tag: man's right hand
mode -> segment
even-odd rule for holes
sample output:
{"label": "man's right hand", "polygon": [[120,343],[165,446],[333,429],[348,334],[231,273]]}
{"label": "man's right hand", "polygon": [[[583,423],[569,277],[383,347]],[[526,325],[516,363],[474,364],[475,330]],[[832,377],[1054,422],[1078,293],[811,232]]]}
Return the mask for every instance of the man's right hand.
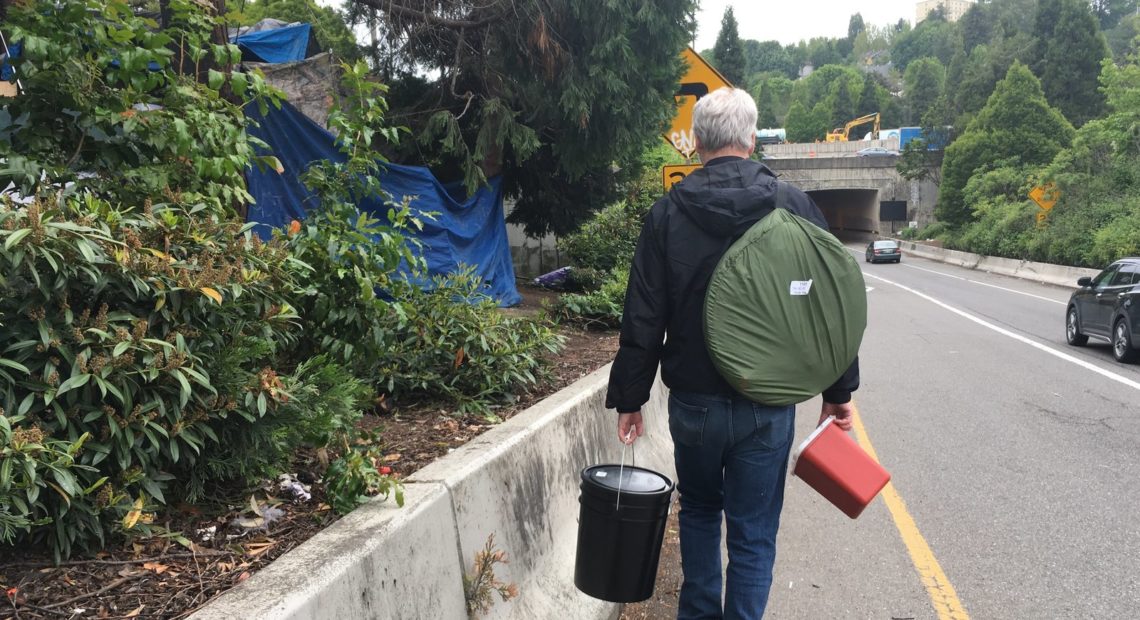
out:
{"label": "man's right hand", "polygon": [[644,434],[644,429],[641,411],[637,412],[619,414],[618,427],[619,440],[628,445],[632,445],[637,438]]}
{"label": "man's right hand", "polygon": [[835,416],[835,422],[842,430],[846,432],[852,429],[854,406],[852,402],[840,404],[828,403],[823,404],[819,423],[821,424],[830,416]]}

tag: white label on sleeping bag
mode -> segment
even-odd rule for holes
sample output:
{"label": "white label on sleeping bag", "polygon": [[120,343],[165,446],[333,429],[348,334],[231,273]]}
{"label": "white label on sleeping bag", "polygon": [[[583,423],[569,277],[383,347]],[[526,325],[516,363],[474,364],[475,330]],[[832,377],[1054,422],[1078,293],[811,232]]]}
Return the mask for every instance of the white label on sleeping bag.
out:
{"label": "white label on sleeping bag", "polygon": [[812,284],[812,280],[808,280],[806,281],[792,281],[790,287],[790,295],[795,296],[805,296],[809,294]]}

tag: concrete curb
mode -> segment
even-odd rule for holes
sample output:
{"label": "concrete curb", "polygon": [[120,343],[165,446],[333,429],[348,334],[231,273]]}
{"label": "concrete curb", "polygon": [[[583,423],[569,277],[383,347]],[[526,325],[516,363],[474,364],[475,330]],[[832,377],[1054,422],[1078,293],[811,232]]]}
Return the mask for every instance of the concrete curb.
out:
{"label": "concrete curb", "polygon": [[[466,619],[462,577],[491,535],[510,563],[495,567],[496,578],[517,584],[520,596],[506,603],[496,600],[487,618],[562,618],[613,620],[621,607],[590,598],[573,587],[573,569],[577,530],[579,472],[584,466],[620,460],[622,451],[616,437],[616,414],[603,408],[609,368],[605,366],[416,473],[408,480],[405,507],[397,508],[391,500],[369,502],[193,615],[192,620],[269,619]],[[647,434],[636,443],[636,463],[675,478],[667,423],[667,391],[658,380],[644,409]]]}
{"label": "concrete curb", "polygon": [[1080,277],[1097,275],[1098,270],[996,257],[985,256],[959,251],[946,249],[910,241],[899,240],[905,254],[909,254],[966,268],[1070,288],[1076,288],[1076,282]]}

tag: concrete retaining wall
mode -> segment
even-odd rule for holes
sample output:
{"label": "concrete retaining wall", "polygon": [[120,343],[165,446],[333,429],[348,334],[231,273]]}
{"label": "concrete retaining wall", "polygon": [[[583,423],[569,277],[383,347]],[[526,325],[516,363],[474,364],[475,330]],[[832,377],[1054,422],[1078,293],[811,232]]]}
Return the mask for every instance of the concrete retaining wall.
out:
{"label": "concrete retaining wall", "polygon": [[[475,556],[493,534],[496,548],[506,552],[509,564],[496,566],[496,578],[518,585],[519,597],[505,603],[497,600],[487,618],[506,619],[561,618],[610,620],[617,617],[619,606],[591,599],[573,588],[573,573],[577,528],[579,471],[587,465],[620,461],[621,445],[616,438],[616,414],[603,408],[608,365],[484,434],[412,476],[408,481],[405,506],[397,509],[393,502],[371,502],[345,517],[191,617],[195,620],[268,619],[466,619],[461,574],[470,571]],[[673,476],[672,449],[667,426],[666,390],[658,381],[644,410],[648,433],[636,443],[636,463]]]}
{"label": "concrete retaining wall", "polygon": [[908,241],[900,241],[904,253],[959,266],[967,268],[1061,286],[1075,288],[1078,278],[1086,276],[1096,276],[1098,270],[996,257],[985,256]]}

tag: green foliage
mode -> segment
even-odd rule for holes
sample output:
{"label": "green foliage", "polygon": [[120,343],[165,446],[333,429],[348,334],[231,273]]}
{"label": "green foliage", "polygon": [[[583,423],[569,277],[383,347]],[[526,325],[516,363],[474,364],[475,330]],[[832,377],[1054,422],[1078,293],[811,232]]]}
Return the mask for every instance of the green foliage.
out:
{"label": "green foliage", "polygon": [[714,48],[714,55],[717,60],[716,68],[731,83],[735,85],[742,84],[746,68],[744,51],[739,37],[737,21],[734,16],[733,8],[729,6],[725,10],[722,17],[721,26]]}
{"label": "green foliage", "polygon": [[927,19],[920,23],[912,30],[901,33],[893,40],[891,51],[891,59],[898,69],[905,72],[912,61],[928,57],[936,58],[944,65],[948,65],[954,56],[963,46],[961,33],[956,25],[940,19]]}
{"label": "green foliage", "polygon": [[558,351],[562,342],[545,320],[510,317],[498,311],[497,304],[482,292],[482,282],[467,270],[448,276],[434,278],[430,292],[410,286],[393,306],[394,314],[386,318],[385,329],[390,333],[384,354],[373,371],[390,393],[398,397],[445,398],[459,404],[461,410],[478,412],[494,420],[490,403],[535,386],[545,377],[546,365],[542,355]]}
{"label": "green foliage", "polygon": [[342,454],[330,463],[326,473],[326,497],[331,508],[339,514],[346,514],[374,496],[381,496],[385,499],[394,494],[397,505],[402,507],[404,503],[403,486],[386,472],[387,468],[379,464],[383,455],[380,449],[380,439],[373,433],[365,433],[350,444],[343,446]]}
{"label": "green foliage", "polygon": [[613,269],[597,290],[581,294],[565,294],[560,297],[556,310],[560,317],[566,320],[587,325],[598,325],[606,327],[618,327],[621,323],[630,268],[628,262],[621,266]]}
{"label": "green foliage", "polygon": [[1096,89],[1101,61],[1110,55],[1103,36],[1099,31],[1097,21],[1084,0],[1063,0],[1058,20],[1045,52],[1040,76],[1043,90],[1050,104],[1059,109],[1075,125],[1079,126],[1103,113],[1105,103],[1103,95]]}
{"label": "green foliage", "polygon": [[745,59],[745,74],[750,79],[757,74],[774,74],[789,79],[795,79],[798,75],[798,67],[785,47],[775,40],[757,41],[748,39],[741,41]]}
{"label": "green foliage", "polygon": [[964,224],[972,219],[972,207],[964,200],[963,191],[975,171],[1002,161],[1011,161],[1018,165],[1040,165],[1048,162],[1063,148],[1070,144],[1075,131],[1059,112],[1048,105],[1041,90],[1040,84],[1024,65],[1017,63],[1008,72],[1006,78],[999,83],[985,106],[968,126],[964,134],[946,149],[936,213],[939,219],[953,225]]}
{"label": "green foliage", "polygon": [[[78,454],[78,486],[86,490],[107,477],[115,498],[162,502],[174,472],[190,470],[217,444],[226,427],[255,427],[274,414],[283,394],[262,381],[277,352],[290,345],[288,330],[296,317],[286,297],[290,284],[282,266],[286,255],[280,244],[260,244],[242,224],[193,215],[203,209],[163,204],[137,211],[120,210],[89,194],[71,198],[41,197],[27,207],[0,206],[0,273],[0,316],[5,328],[0,333],[0,407],[23,419],[19,427],[39,429],[46,437],[72,442],[87,433],[91,438]],[[33,521],[52,519],[52,527],[31,532],[33,540],[48,542],[58,555],[68,555],[73,545],[102,540],[119,507],[107,497],[93,504],[65,487],[63,493],[50,495],[27,516]]]}
{"label": "green foliage", "polygon": [[988,44],[993,37],[995,26],[991,12],[991,5],[978,3],[974,3],[967,10],[958,23],[962,33],[964,53],[969,54],[978,46]]}
{"label": "green foliage", "polygon": [[[265,106],[273,95],[259,74],[228,70],[241,56],[236,46],[211,44],[210,35],[215,23],[190,0],[171,0],[173,18],[170,29],[156,31],[154,22],[135,16],[126,2],[118,0],[65,0],[47,12],[38,3],[14,4],[9,13],[8,35],[23,43],[23,53],[14,62],[25,91],[18,97],[0,101],[0,161],[7,161],[0,173],[0,188],[10,183],[27,196],[42,188],[69,185],[70,191],[88,191],[117,203],[139,205],[155,197],[174,194],[184,201],[207,204],[216,214],[251,202],[242,173],[261,158],[255,157],[240,105],[228,101],[223,95]],[[207,78],[203,84],[194,80],[199,74]],[[180,54],[171,51],[176,40]]]}
{"label": "green foliage", "polygon": [[[429,20],[413,14],[386,13],[384,36],[397,44],[380,80],[395,83],[425,67],[439,67],[424,88],[398,90],[408,96],[393,101],[393,109],[418,137],[440,112],[454,121],[457,131],[437,132],[429,143],[407,143],[392,156],[411,161],[430,161],[436,170],[469,180],[501,171],[505,195],[518,198],[510,217],[532,235],[571,233],[589,215],[614,200],[624,179],[614,168],[626,169],[648,145],[656,143],[675,112],[673,97],[684,68],[680,53],[693,37],[695,0],[664,0],[636,5],[578,0],[557,3],[523,0],[510,3],[485,3],[458,9],[447,3],[428,6]],[[482,109],[496,99],[538,144],[530,153],[495,130],[481,160],[477,146],[486,126],[507,116],[483,114]],[[443,143],[458,140],[467,146],[466,154]],[[367,9],[366,3],[354,0],[354,5]],[[461,13],[464,26],[454,24]]]}
{"label": "green foliage", "polygon": [[912,124],[920,124],[923,117],[943,94],[945,84],[946,70],[943,64],[934,58],[920,58],[910,63],[907,67],[904,77],[905,89],[910,110],[909,118]]}

